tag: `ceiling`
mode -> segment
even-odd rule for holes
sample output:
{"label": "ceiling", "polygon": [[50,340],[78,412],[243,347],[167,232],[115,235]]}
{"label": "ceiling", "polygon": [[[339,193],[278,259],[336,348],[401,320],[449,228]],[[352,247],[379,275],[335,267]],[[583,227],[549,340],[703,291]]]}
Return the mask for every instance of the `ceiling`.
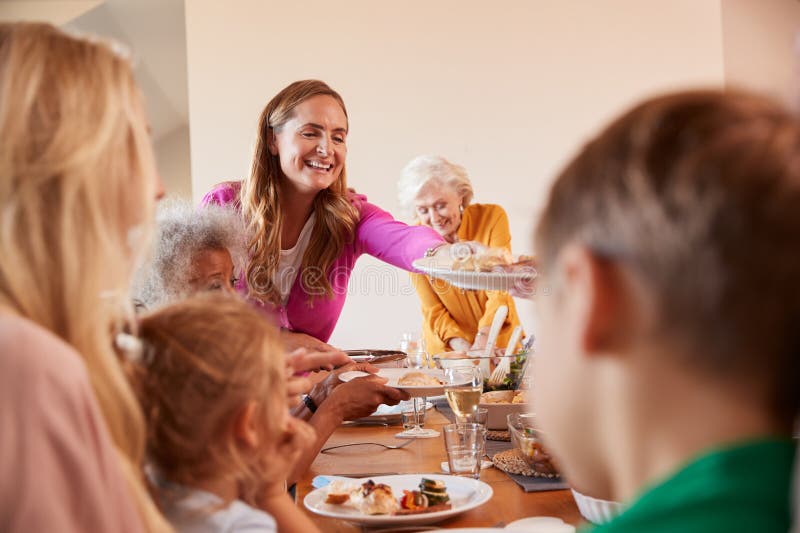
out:
{"label": "ceiling", "polygon": [[184,0],[32,0],[18,1],[0,0],[0,20],[32,20],[47,21],[74,31],[110,37],[128,46],[133,54],[136,78],[145,95],[153,136],[155,141],[188,124],[187,62]]}

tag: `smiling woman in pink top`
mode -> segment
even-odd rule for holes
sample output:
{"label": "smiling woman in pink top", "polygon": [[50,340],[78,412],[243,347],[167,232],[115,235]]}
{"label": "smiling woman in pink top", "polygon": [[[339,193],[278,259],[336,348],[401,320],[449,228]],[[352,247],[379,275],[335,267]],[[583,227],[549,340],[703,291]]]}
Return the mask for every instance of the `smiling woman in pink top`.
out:
{"label": "smiling woman in pink top", "polygon": [[251,175],[244,181],[219,184],[203,198],[203,203],[236,204],[240,207],[252,233],[249,249],[250,257],[241,288],[246,287],[250,297],[262,304],[284,330],[288,345],[324,349],[343,307],[349,278],[358,257],[365,252],[402,269],[413,270],[411,262],[438,248],[437,253],[446,253],[442,238],[430,228],[408,226],[367,201],[366,197],[348,191],[345,168],[349,123],[344,103],[339,94],[321,81],[305,80],[292,83],[270,101],[261,114]]}

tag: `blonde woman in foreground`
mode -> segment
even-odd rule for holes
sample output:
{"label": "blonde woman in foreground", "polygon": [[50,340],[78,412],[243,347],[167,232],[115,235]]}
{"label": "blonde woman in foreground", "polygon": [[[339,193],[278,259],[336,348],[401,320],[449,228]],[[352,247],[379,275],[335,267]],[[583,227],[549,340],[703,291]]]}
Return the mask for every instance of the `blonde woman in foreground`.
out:
{"label": "blonde woman in foreground", "polygon": [[145,439],[144,420],[135,397],[126,380],[113,341],[116,333],[127,327],[129,278],[160,188],[142,106],[128,61],[104,44],[68,36],[48,24],[0,24],[0,322],[0,489],[0,523],[5,531],[162,531],[170,529],[147,494],[141,468]]}

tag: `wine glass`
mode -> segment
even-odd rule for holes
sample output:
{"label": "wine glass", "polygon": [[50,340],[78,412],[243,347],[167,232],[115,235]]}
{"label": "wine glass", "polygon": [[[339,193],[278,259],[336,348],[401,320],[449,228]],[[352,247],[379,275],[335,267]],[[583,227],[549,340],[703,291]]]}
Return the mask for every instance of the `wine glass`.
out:
{"label": "wine glass", "polygon": [[[415,334],[404,333],[401,343],[401,350],[406,352],[408,356],[406,360],[406,367],[420,369],[426,366],[427,362],[424,339]],[[410,401],[412,402],[414,414],[413,426],[396,435],[399,438],[430,438],[439,436],[439,432],[431,429],[423,429],[419,423],[419,413],[420,403],[424,413],[427,405],[427,397],[413,397]]]}
{"label": "wine glass", "polygon": [[444,390],[449,405],[456,417],[456,424],[468,423],[473,416],[478,406],[483,389],[483,374],[480,368],[468,362],[466,364],[445,369],[445,377]]}

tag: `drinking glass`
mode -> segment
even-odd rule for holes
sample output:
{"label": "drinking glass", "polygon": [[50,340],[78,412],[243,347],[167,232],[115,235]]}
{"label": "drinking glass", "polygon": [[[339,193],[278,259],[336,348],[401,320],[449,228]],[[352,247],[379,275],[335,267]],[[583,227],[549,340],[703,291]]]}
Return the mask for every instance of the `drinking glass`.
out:
{"label": "drinking glass", "polygon": [[480,369],[470,364],[445,369],[444,391],[449,405],[456,417],[456,422],[460,424],[469,423],[469,417],[474,415],[479,403],[483,388],[483,376]]}
{"label": "drinking glass", "polygon": [[[424,339],[416,333],[403,333],[401,343],[401,351],[407,352],[407,357],[405,366],[408,368],[423,368],[427,365]],[[413,426],[407,428],[404,421],[404,431],[395,436],[399,438],[430,438],[439,436],[439,432],[432,429],[423,429],[420,424],[420,420],[424,420],[425,411],[427,403],[427,398],[422,397],[420,398],[412,398],[411,401],[413,408]],[[422,414],[418,411],[422,408]]]}
{"label": "drinking glass", "polygon": [[[401,412],[401,418],[404,430],[410,430],[417,426],[422,427],[424,426],[426,411],[424,407],[424,403],[419,402],[423,404],[421,408],[418,404],[417,409],[414,409],[412,405],[405,406]],[[412,399],[412,403],[416,403],[416,399]]]}
{"label": "drinking glass", "polygon": [[477,479],[480,473],[481,462],[485,449],[485,429],[477,424],[450,424],[442,427],[449,468],[452,475],[471,477]]}
{"label": "drinking glass", "polygon": [[419,332],[405,332],[401,334],[400,346],[400,350],[406,353],[408,357],[406,366],[410,368],[422,368],[428,365],[426,348],[424,339]]}
{"label": "drinking glass", "polygon": [[488,409],[486,408],[477,407],[472,414],[467,416],[465,422],[468,423],[474,423],[486,428],[486,424],[488,419]]}
{"label": "drinking glass", "polygon": [[[404,430],[394,437],[408,439],[409,438],[429,438],[438,437],[440,433],[432,429],[425,429],[421,427],[420,422],[424,421],[424,411],[426,407],[426,399],[421,397],[414,397],[409,400],[411,402],[413,410],[413,418],[409,416],[410,427],[406,428],[406,417],[402,417],[404,421]],[[422,408],[422,413],[419,412]]]}

